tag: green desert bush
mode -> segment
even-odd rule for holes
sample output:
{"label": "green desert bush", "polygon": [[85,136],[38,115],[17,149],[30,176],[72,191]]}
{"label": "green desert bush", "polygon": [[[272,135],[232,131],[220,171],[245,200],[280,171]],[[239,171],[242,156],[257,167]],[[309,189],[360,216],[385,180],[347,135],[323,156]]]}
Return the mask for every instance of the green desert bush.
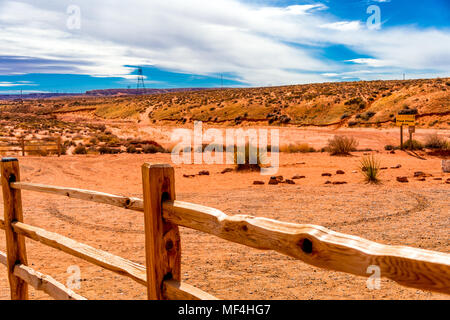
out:
{"label": "green desert bush", "polygon": [[378,177],[380,172],[380,161],[373,155],[369,155],[371,156],[367,156],[363,157],[360,163],[360,170],[361,172],[364,176],[366,182],[371,183],[379,183],[379,180],[380,181]]}
{"label": "green desert bush", "polygon": [[358,143],[354,137],[341,136],[337,135],[336,136],[328,141],[327,149],[330,154],[333,155],[339,155],[341,156],[350,154],[350,152],[355,151],[358,145]]}
{"label": "green desert bush", "polygon": [[404,149],[415,150],[422,150],[423,148],[423,144],[419,141],[414,139],[412,140],[408,139],[407,141],[403,143],[403,147]]}
{"label": "green desert bush", "polygon": [[78,155],[82,155],[87,154],[87,150],[85,146],[81,144],[79,145],[75,148],[74,153]]}

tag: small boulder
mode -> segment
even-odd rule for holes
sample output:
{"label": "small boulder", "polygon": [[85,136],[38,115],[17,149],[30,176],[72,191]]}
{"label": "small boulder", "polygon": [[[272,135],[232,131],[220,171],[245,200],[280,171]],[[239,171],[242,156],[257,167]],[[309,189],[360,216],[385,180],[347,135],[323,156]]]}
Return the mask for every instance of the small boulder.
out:
{"label": "small boulder", "polygon": [[396,180],[401,183],[408,183],[409,181],[407,177],[397,177]]}
{"label": "small boulder", "polygon": [[196,176],[194,175],[190,175],[184,174],[183,177],[186,178],[193,178]]}
{"label": "small boulder", "polygon": [[286,179],[285,183],[287,184],[291,184],[292,185],[297,184],[292,180]]}
{"label": "small boulder", "polygon": [[332,182],[330,181],[326,181],[325,184],[327,185],[328,184],[332,184]]}
{"label": "small boulder", "polygon": [[392,169],[398,169],[402,167],[399,163],[397,166],[393,167],[390,168]]}
{"label": "small boulder", "polygon": [[344,181],[337,181],[332,183],[334,184],[332,185],[343,185],[348,183]]}
{"label": "small boulder", "polygon": [[223,174],[233,172],[233,169],[231,168],[226,168],[220,173]]}
{"label": "small boulder", "polygon": [[210,174],[210,172],[205,170],[201,171],[198,173],[198,175],[203,176],[209,176]]}
{"label": "small boulder", "polygon": [[324,177],[327,176],[325,177],[330,177],[333,175],[330,173],[323,173],[322,176]]}
{"label": "small boulder", "polygon": [[277,177],[271,177],[269,181],[269,185],[278,185],[279,183],[279,179],[278,181]]}
{"label": "small boulder", "polygon": [[342,170],[337,170],[336,173],[338,175],[343,175],[346,173]]}
{"label": "small boulder", "polygon": [[284,178],[283,176],[276,176],[278,177],[274,177],[280,182],[281,182],[285,179]]}
{"label": "small boulder", "polygon": [[389,152],[391,153],[389,154],[395,154],[397,153],[393,150]]}
{"label": "small boulder", "polygon": [[425,179],[427,178],[418,178],[417,181],[422,181],[422,182],[427,180]]}
{"label": "small boulder", "polygon": [[292,181],[293,180],[305,179],[306,177],[307,176],[294,175],[296,176],[292,177]]}
{"label": "small boulder", "polygon": [[381,167],[380,170],[387,170],[389,168],[387,167]]}
{"label": "small boulder", "polygon": [[435,178],[433,180],[437,181],[441,181],[444,179],[440,178]]}
{"label": "small boulder", "polygon": [[262,181],[255,181],[254,180],[253,185],[263,185],[266,184]]}
{"label": "small boulder", "polygon": [[450,160],[442,160],[442,163],[441,164],[443,172],[448,173],[450,173]]}

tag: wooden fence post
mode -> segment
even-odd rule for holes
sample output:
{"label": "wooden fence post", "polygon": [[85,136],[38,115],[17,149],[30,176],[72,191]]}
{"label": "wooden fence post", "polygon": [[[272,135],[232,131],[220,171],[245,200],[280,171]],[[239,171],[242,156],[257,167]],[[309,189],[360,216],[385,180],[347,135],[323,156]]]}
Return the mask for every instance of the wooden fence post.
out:
{"label": "wooden fence post", "polygon": [[61,143],[61,136],[58,136],[57,139],[57,143],[58,157],[62,156],[61,155],[61,146],[62,148]]}
{"label": "wooden fence post", "polygon": [[7,261],[8,275],[12,300],[28,300],[28,286],[26,282],[14,275],[14,269],[17,264],[27,265],[25,241],[24,237],[14,232],[11,226],[11,222],[23,222],[22,204],[21,197],[21,191],[10,188],[10,183],[20,181],[20,173],[18,160],[14,158],[2,158],[1,163],[1,181],[3,193],[5,233],[6,237]]}
{"label": "wooden fence post", "polygon": [[169,165],[152,165],[147,163],[142,166],[144,209],[145,231],[145,239],[148,299],[151,300],[164,300],[162,289],[164,280],[181,280],[181,253],[180,238],[178,226],[163,220],[162,213],[162,201],[167,200],[175,200],[175,191],[174,168]]}
{"label": "wooden fence post", "polygon": [[24,137],[21,137],[20,140],[22,152],[22,156],[25,156],[25,141]]}

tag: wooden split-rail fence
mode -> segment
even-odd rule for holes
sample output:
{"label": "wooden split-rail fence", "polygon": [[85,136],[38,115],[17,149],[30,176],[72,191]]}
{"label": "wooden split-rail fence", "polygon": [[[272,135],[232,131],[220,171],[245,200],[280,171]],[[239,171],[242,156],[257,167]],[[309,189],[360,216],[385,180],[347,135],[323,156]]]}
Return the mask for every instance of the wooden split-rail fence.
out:
{"label": "wooden split-rail fence", "polygon": [[62,153],[62,139],[60,135],[56,137],[49,137],[38,139],[27,139],[23,137],[0,137],[0,153],[14,153],[21,154],[23,157],[27,154],[38,154],[41,152],[52,152],[60,157]]}
{"label": "wooden split-rail fence", "polygon": [[[408,247],[384,245],[357,237],[332,231],[320,226],[294,224],[263,218],[239,215],[229,216],[216,209],[176,200],[174,170],[170,165],[156,165],[146,164],[142,165],[143,199],[134,198],[85,190],[20,182],[19,161],[13,158],[3,158],[1,162],[1,183],[3,191],[4,219],[0,219],[0,228],[6,232],[6,254],[0,252],[0,263],[6,264],[12,300],[28,299],[28,284],[56,299],[84,300],[85,298],[59,283],[49,276],[41,274],[28,266],[25,242],[27,238],[85,260],[108,270],[130,278],[147,287],[148,299],[157,300],[212,300],[217,298],[183,282],[181,278],[181,243],[179,226],[201,231],[223,239],[257,249],[274,251],[300,260],[314,266],[365,277],[371,276],[367,272],[370,266],[380,267],[381,276],[392,280],[403,286],[450,294],[450,254]],[[58,195],[120,207],[144,213],[146,266],[78,242],[61,235],[27,224],[23,220],[21,192],[26,190]]]}

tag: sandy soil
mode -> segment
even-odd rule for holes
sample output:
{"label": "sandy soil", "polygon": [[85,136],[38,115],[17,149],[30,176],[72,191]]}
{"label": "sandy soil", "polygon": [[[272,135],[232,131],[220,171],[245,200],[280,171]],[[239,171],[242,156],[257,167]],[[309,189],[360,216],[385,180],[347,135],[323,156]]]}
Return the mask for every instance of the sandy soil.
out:
{"label": "sandy soil", "polygon": [[[449,229],[450,223],[450,185],[444,182],[450,175],[442,173],[440,159],[428,157],[424,160],[399,152],[393,155],[383,151],[378,154],[383,166],[390,167],[381,174],[383,183],[379,185],[365,185],[361,173],[352,173],[357,169],[362,153],[356,153],[351,157],[331,157],[326,153],[302,154],[282,154],[279,174],[289,179],[296,174],[305,175],[306,179],[296,180],[297,185],[253,186],[253,180],[269,180],[258,173],[236,173],[220,174],[226,165],[190,165],[176,166],[176,190],[178,199],[218,208],[229,214],[247,214],[267,217],[290,222],[322,225],[333,230],[363,237],[386,244],[411,246],[450,253]],[[181,228],[182,246],[182,279],[222,299],[448,299],[448,296],[403,287],[385,279],[381,282],[381,290],[367,290],[365,278],[319,269],[276,253],[256,250],[221,240],[199,232]],[[144,251],[143,216],[139,213],[92,203],[24,191],[23,200],[25,222],[50,230],[143,264],[145,260]],[[22,180],[53,185],[76,187],[132,196],[142,197],[140,166],[145,162],[170,163],[170,154],[145,155],[116,155],[95,156],[33,157],[20,158]],[[146,299],[146,289],[130,280],[55,250],[27,240],[27,247],[30,265],[64,283],[68,280],[67,268],[75,264],[81,268],[82,285],[79,293],[90,299]],[[0,266],[0,299],[9,299],[9,291],[5,269]],[[420,170],[433,175],[424,182],[413,179],[413,173]],[[194,174],[207,169],[212,175],[185,179],[182,174]],[[45,294],[31,290],[31,299],[48,299]],[[409,184],[401,184],[396,181],[396,176],[409,176]],[[349,182],[347,185],[325,185],[325,180]],[[0,232],[0,250],[5,251],[4,234]],[[345,175],[334,175],[337,169],[345,170]],[[325,172],[334,173],[332,178],[320,176]],[[403,166],[399,169],[389,169],[398,164]]]}

